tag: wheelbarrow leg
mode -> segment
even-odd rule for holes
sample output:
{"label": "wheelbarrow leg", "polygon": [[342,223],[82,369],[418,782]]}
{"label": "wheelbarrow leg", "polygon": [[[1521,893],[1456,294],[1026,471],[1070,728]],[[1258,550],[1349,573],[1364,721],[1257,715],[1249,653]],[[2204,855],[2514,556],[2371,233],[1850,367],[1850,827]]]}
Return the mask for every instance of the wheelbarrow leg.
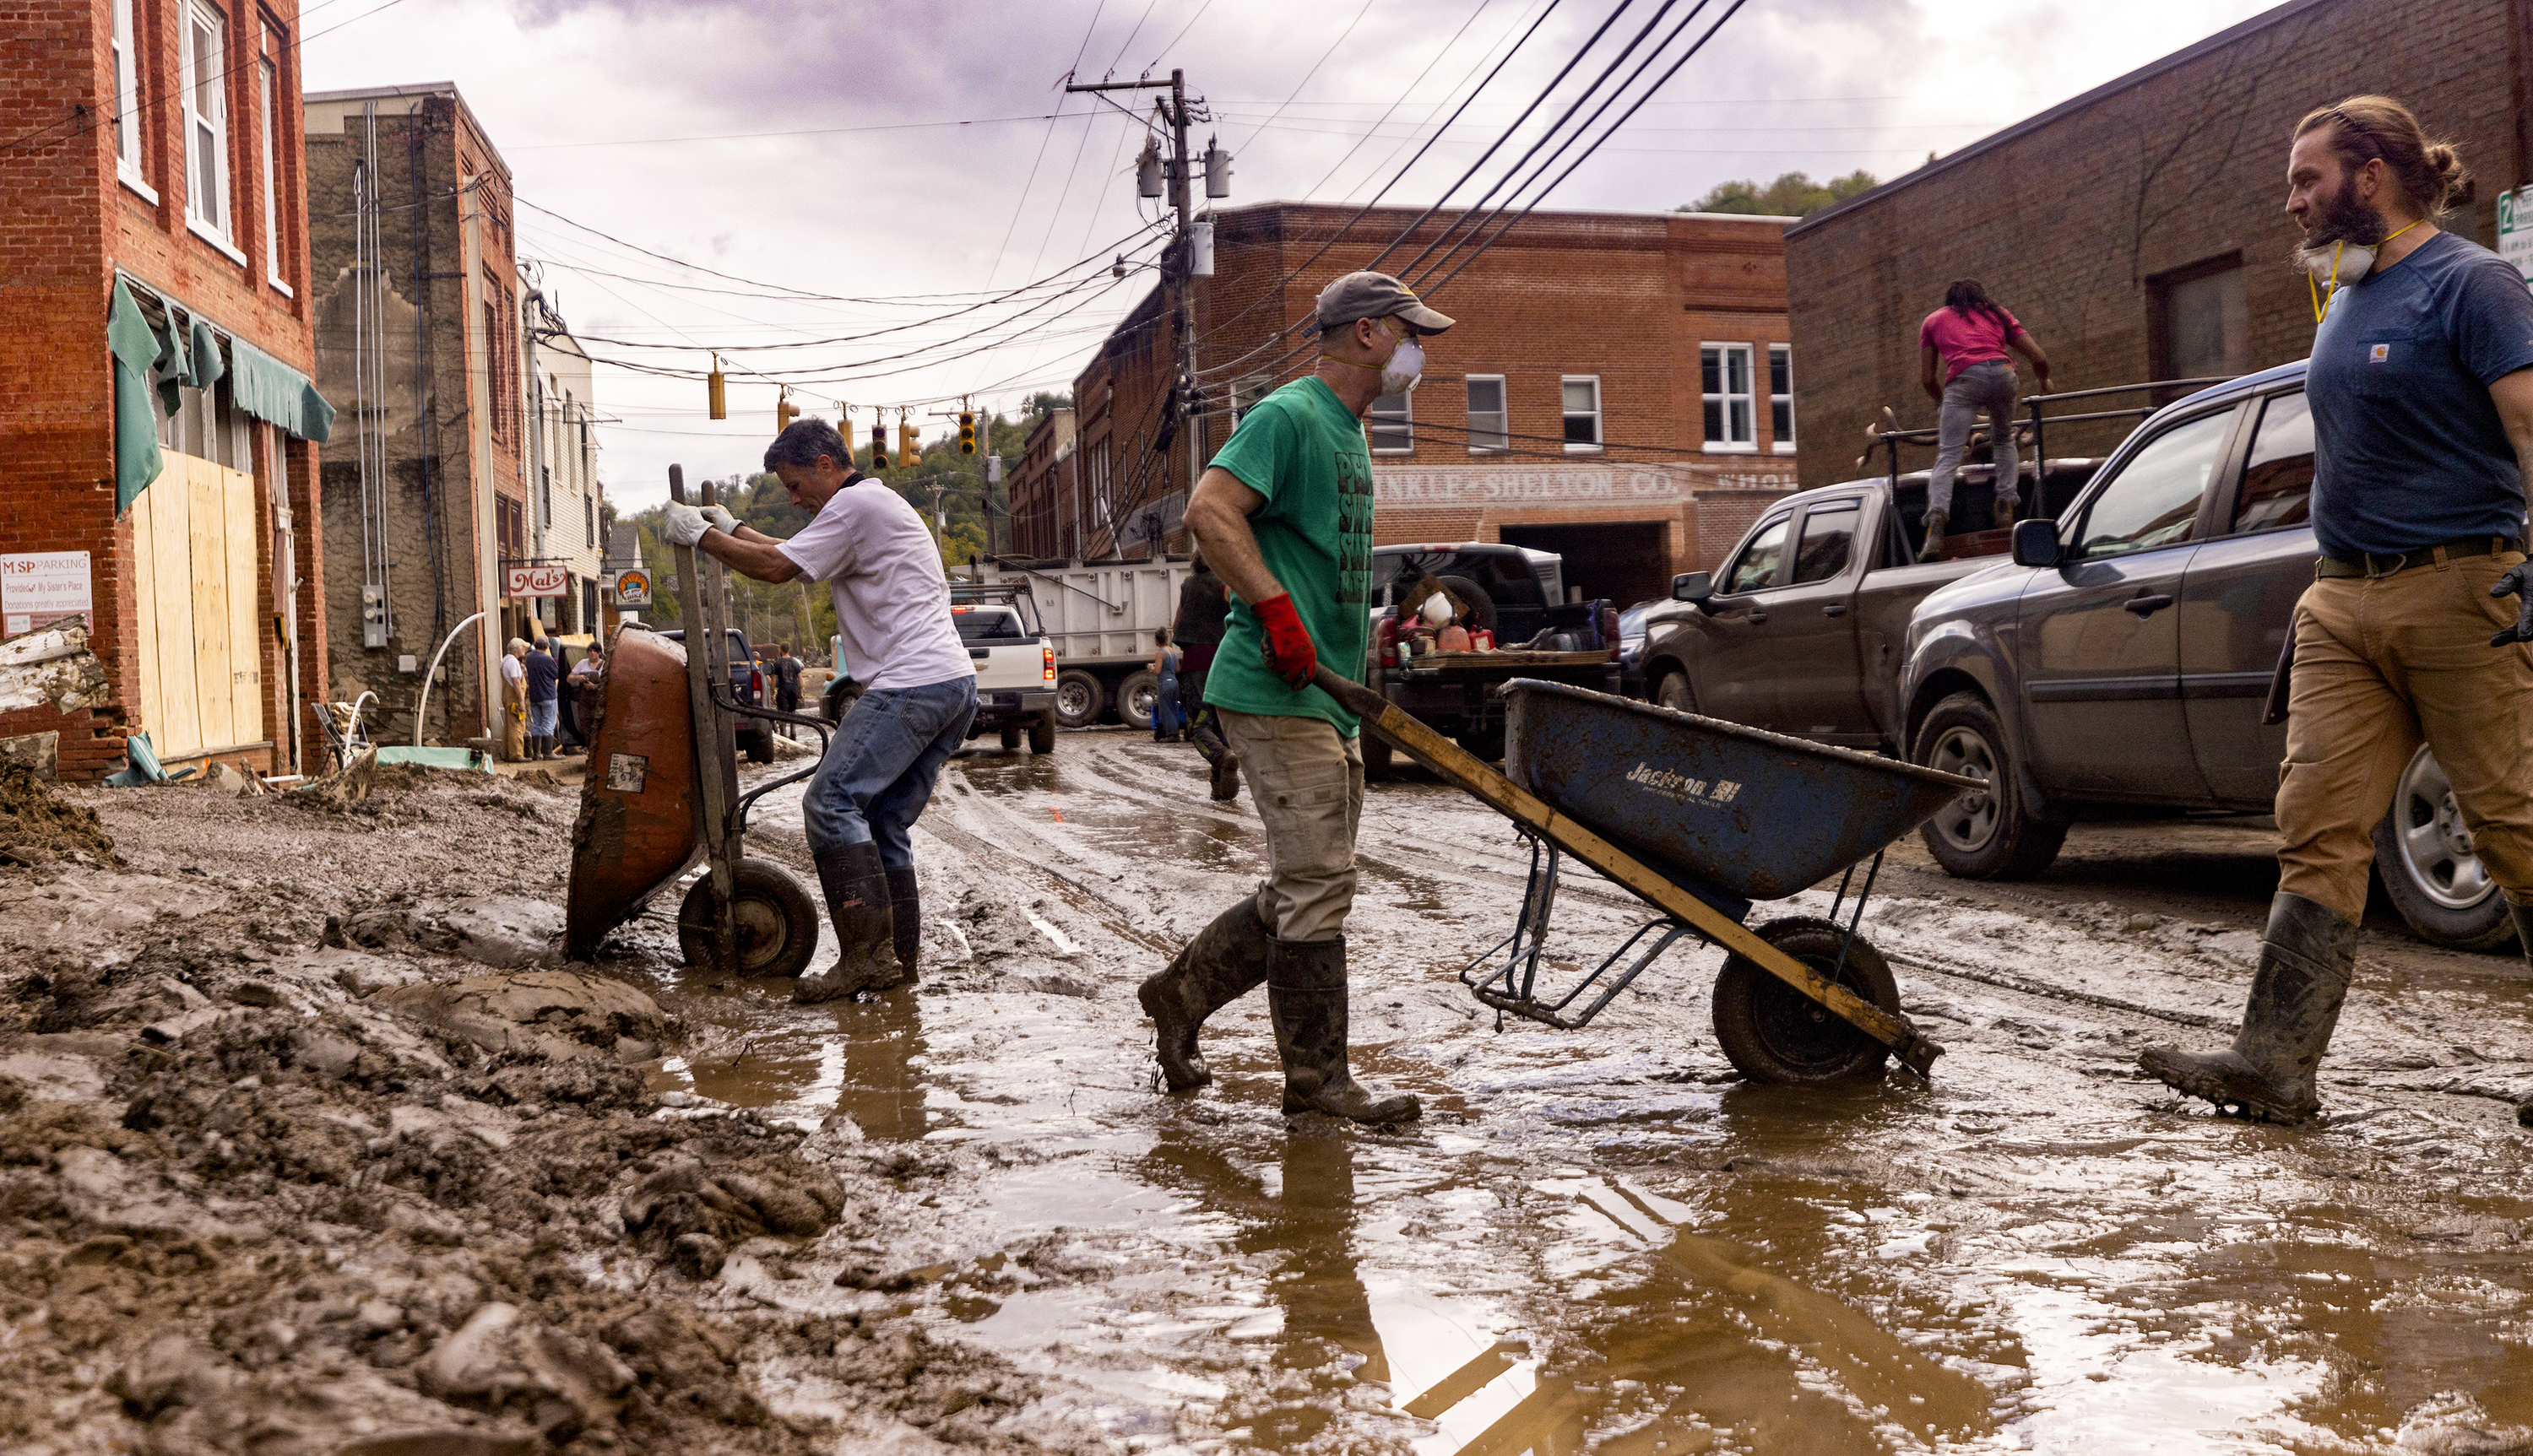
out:
{"label": "wheelbarrow leg", "polygon": [[[712,697],[713,673],[728,671],[723,662],[727,647],[723,634],[711,628],[706,604],[709,596],[700,577],[699,562],[710,559],[691,546],[671,548],[677,569],[682,619],[689,625],[685,635],[690,714],[698,773],[698,837],[704,848],[716,905],[722,907],[711,933],[722,965],[737,964],[736,923],[728,908],[736,903],[736,864],[730,842],[731,807],[736,788],[732,752],[721,748],[724,730]],[[687,503],[681,466],[669,466],[671,497],[678,504]]]}

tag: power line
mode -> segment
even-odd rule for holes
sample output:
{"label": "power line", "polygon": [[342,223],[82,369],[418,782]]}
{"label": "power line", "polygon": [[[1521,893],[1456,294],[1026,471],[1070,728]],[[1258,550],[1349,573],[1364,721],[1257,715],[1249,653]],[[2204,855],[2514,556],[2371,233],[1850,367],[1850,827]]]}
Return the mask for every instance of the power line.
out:
{"label": "power line", "polygon": [[[1014,211],[987,274],[987,286],[991,285],[1028,200],[1055,128],[1052,116],[1025,182],[1023,191],[1016,203]],[[1105,0],[1099,0],[1077,52],[1076,60],[1058,84],[1059,87],[1071,83],[1078,72],[1090,40],[1104,10]],[[1060,114],[1063,93],[1059,90],[1057,110]],[[1095,112],[1095,107],[1082,114]]]}
{"label": "power line", "polygon": [[1064,113],[1060,111],[1052,113],[923,122],[797,129],[733,134],[703,134],[636,139],[607,139],[540,144],[513,144],[505,150],[567,149],[667,145],[744,140],[759,140],[952,128],[1060,119],[1092,115],[1090,111]]}
{"label": "power line", "polygon": [[[1269,123],[1282,112],[1318,73],[1359,25],[1376,0],[1365,0],[1364,4],[1328,48],[1304,76],[1293,91],[1269,118]],[[1262,123],[1260,127],[1253,130],[1247,142],[1254,142],[1259,131],[1263,131],[1267,123]],[[1248,146],[1245,141],[1243,150]]]}
{"label": "power line", "polygon": [[1154,68],[1186,35],[1210,8],[1214,0],[1205,0],[1181,30],[1168,41],[1145,68],[1147,72]]}

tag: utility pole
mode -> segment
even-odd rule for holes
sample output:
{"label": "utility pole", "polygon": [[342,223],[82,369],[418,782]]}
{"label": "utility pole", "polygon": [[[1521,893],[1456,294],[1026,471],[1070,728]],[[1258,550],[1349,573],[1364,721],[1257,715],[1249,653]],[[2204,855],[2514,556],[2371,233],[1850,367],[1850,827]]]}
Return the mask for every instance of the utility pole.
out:
{"label": "utility pole", "polygon": [[[1167,89],[1169,98],[1159,106],[1172,133],[1172,158],[1169,170],[1169,198],[1177,218],[1168,274],[1175,288],[1178,376],[1175,386],[1188,461],[1187,485],[1191,494],[1204,466],[1197,433],[1201,426],[1196,373],[1193,290],[1197,260],[1190,147],[1191,109],[1182,69],[1173,68],[1167,82],[1148,80],[1066,86],[1067,93],[1100,93],[1113,90]],[[1211,175],[1213,156],[1208,154],[1208,196],[1219,196]]]}

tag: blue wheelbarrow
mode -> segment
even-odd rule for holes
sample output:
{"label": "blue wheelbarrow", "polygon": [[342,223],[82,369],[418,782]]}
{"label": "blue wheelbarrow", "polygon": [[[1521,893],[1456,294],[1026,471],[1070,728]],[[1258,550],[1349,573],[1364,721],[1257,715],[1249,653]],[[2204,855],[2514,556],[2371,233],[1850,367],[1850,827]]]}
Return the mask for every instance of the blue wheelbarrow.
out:
{"label": "blue wheelbarrow", "polygon": [[[1892,1056],[1922,1077],[1943,1050],[1907,1020],[1887,962],[1857,930],[1886,847],[1964,792],[1982,787],[1976,781],[1557,683],[1523,678],[1505,683],[1507,772],[1500,774],[1376,693],[1320,669],[1314,681],[1401,752],[1514,820],[1532,849],[1529,879],[1514,930],[1460,973],[1484,1005],[1568,1030],[1588,1023],[1621,990],[1683,938],[1728,952],[1712,1000],[1720,1049],[1745,1077],[1762,1082],[1814,1082],[1876,1075]],[[1574,987],[1550,1000],[1536,988],[1563,855],[1578,858],[1659,910]],[[1746,926],[1754,903],[1791,896],[1841,874],[1830,917],[1795,916]]]}

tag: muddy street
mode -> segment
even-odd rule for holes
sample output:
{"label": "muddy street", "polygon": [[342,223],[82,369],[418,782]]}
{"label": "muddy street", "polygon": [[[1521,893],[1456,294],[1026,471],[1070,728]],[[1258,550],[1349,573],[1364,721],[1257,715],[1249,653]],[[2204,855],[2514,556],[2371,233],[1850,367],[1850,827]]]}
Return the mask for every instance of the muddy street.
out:
{"label": "muddy street", "polygon": [[[1425,1098],[1423,1122],[1376,1132],[1282,1115],[1263,996],[1209,1023],[1213,1088],[1161,1097],[1133,985],[1263,872],[1249,803],[1212,804],[1191,751],[1096,730],[1066,735],[1056,755],[976,750],[955,760],[916,835],[926,913],[920,986],[854,1004],[795,1007],[783,986],[687,973],[666,921],[634,921],[588,966],[554,959],[573,791],[413,770],[349,807],[194,788],[74,790],[123,863],[80,847],[1,883],[0,931],[20,968],[0,1059],[11,1131],[0,1171],[11,1449],[313,1452],[1172,1450],[1196,1452],[2499,1451],[2533,1448],[2527,1262],[2533,1200],[2511,1100],[2533,1088],[2518,961],[2427,950],[2377,915],[2324,1080],[2328,1125],[2299,1134],[2215,1119],[2134,1072],[2143,1043],[2222,1040],[2243,998],[2268,886],[2267,828],[2258,821],[2081,828],[2047,879],[2001,888],[1947,879],[1909,841],[1894,851],[1863,926],[1899,973],[1907,1012],[1949,1049],[1931,1079],[1808,1092],[1742,1084],[1715,1046],[1706,1000],[1720,955],[1676,949],[1581,1032],[1499,1022],[1454,978],[1507,930],[1527,860],[1509,826],[1458,792],[1410,774],[1371,789],[1351,936],[1358,1071]],[[1559,971],[1577,975],[1645,916],[1631,898],[1575,871],[1561,895]],[[760,805],[751,850],[808,870],[794,797]],[[1819,891],[1754,914],[1827,912]]]}

